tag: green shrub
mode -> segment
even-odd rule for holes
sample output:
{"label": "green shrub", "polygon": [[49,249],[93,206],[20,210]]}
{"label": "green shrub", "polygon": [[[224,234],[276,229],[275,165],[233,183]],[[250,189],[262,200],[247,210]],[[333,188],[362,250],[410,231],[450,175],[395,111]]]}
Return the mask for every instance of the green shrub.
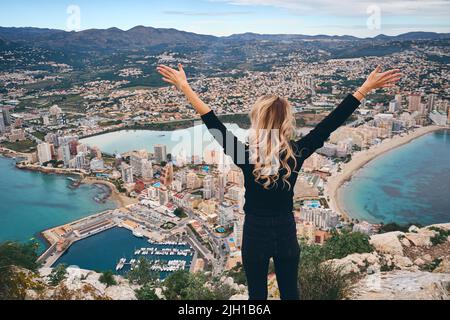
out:
{"label": "green shrub", "polygon": [[437,232],[437,234],[432,237],[431,238],[430,240],[434,246],[445,243],[450,235],[450,231],[445,230],[437,227],[430,227],[429,230],[432,230]]}
{"label": "green shrub", "polygon": [[104,271],[99,278],[99,281],[107,286],[107,287],[117,285],[117,283],[115,279],[114,280],[114,275],[112,271]]}
{"label": "green shrub", "polygon": [[409,228],[413,225],[419,227],[417,228],[421,228],[423,226],[421,224],[415,223],[411,223],[402,225],[395,223],[391,222],[393,223],[382,224],[379,230],[380,233],[394,232],[395,231],[408,232]]}
{"label": "green shrub", "polygon": [[54,268],[49,276],[49,284],[52,286],[56,286],[62,281],[66,278],[67,272],[67,265],[65,264],[60,264]]}
{"label": "green shrub", "polygon": [[369,236],[365,234],[358,232],[344,232],[340,233],[334,232],[331,238],[326,241],[323,247],[323,252],[325,260],[332,259],[340,259],[354,253],[369,253],[374,251],[373,246],[369,242]]}
{"label": "green shrub", "polygon": [[302,245],[299,269],[299,280],[300,300],[339,300],[344,299],[347,297],[351,284],[349,275],[344,275],[341,269],[335,267],[328,263],[324,263],[326,255],[325,254],[323,248],[317,245]]}
{"label": "green shrub", "polygon": [[[209,279],[202,273],[190,273],[184,270],[180,270],[171,274],[163,283],[164,288],[162,293],[167,300],[229,300],[230,297],[235,294],[235,291],[227,285],[225,285],[216,279]],[[207,286],[208,279],[210,280]]]}

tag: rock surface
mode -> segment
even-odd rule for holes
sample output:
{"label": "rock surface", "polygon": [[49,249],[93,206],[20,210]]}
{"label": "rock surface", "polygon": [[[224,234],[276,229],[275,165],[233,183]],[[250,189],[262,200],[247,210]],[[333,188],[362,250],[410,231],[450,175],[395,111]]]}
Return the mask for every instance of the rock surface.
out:
{"label": "rock surface", "polygon": [[404,232],[397,231],[395,232],[391,232],[383,234],[378,234],[371,237],[370,242],[375,248],[379,252],[391,254],[396,255],[403,255],[403,248],[399,238],[404,236]]}
{"label": "rock surface", "polygon": [[[66,277],[56,288],[50,288],[43,293],[42,299],[57,299],[59,298],[71,300],[71,299],[94,300],[102,299],[107,300],[136,300],[134,289],[137,287],[131,285],[127,280],[119,276],[115,276],[115,278],[117,285],[108,287],[99,281],[100,274],[92,271],[68,267]],[[52,270],[51,268],[43,268],[39,270],[40,275],[44,280],[48,278]],[[32,292],[30,292],[30,298],[34,298]]]}
{"label": "rock surface", "polygon": [[354,287],[352,294],[350,298],[357,300],[450,300],[450,274],[422,272],[423,271],[412,272],[398,270],[400,271],[386,272],[369,275],[360,280]]}

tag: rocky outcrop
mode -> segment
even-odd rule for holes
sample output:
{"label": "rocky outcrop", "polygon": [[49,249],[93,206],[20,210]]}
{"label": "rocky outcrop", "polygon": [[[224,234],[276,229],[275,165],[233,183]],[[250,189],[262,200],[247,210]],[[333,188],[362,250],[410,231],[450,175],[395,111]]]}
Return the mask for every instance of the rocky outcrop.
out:
{"label": "rocky outcrop", "polygon": [[353,254],[341,259],[327,261],[337,267],[344,274],[352,274],[357,281],[354,285],[350,299],[450,299],[450,240],[438,243],[432,239],[439,234],[439,230],[450,230],[450,224],[441,224],[423,228],[411,227],[406,233],[400,232],[392,232],[371,236],[370,241],[375,250],[371,253]]}
{"label": "rocky outcrop", "polygon": [[398,270],[397,271],[389,272],[376,273],[363,278],[355,286],[349,299],[362,300],[450,300],[450,274],[446,273],[434,273],[419,271],[414,272]]}
{"label": "rocky outcrop", "polygon": [[398,231],[396,232],[390,232],[388,233],[375,235],[371,237],[370,242],[375,248],[378,252],[396,255],[403,255],[403,248],[402,244],[399,240],[404,237],[404,233]]}
{"label": "rocky outcrop", "polygon": [[[54,287],[46,285],[45,289],[38,292],[34,290],[28,290],[27,295],[27,299],[57,300],[136,300],[135,291],[136,287],[132,285],[124,278],[119,276],[115,276],[116,285],[108,287],[99,281],[100,274],[92,271],[75,268],[67,268],[66,278]],[[53,269],[49,268],[43,268],[39,270],[40,282],[44,283],[48,282],[48,277]]]}

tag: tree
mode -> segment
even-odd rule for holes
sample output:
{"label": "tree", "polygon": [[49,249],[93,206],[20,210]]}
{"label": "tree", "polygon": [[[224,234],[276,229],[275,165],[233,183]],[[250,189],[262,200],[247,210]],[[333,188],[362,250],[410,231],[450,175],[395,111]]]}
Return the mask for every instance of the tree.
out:
{"label": "tree", "polygon": [[52,286],[56,286],[62,281],[66,278],[67,272],[67,265],[65,264],[59,264],[58,266],[54,268],[49,276],[49,284]]}
{"label": "tree", "polygon": [[159,300],[159,298],[156,293],[155,290],[155,289],[151,284],[147,284],[142,287],[143,288],[138,289],[135,291],[137,299],[140,300]]}
{"label": "tree", "polygon": [[112,271],[108,270],[108,271],[103,272],[101,276],[99,277],[99,281],[107,286],[107,287],[117,285],[117,283],[114,277],[114,275]]}
{"label": "tree", "polygon": [[174,213],[177,217],[182,218],[188,216],[185,213],[184,209],[179,207],[177,207],[174,211]]}

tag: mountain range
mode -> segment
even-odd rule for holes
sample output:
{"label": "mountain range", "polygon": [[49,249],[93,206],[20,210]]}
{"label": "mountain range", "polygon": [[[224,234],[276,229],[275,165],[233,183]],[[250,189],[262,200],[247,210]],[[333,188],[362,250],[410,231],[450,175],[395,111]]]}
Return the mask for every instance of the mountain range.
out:
{"label": "mountain range", "polygon": [[34,46],[46,48],[81,51],[112,50],[136,50],[152,48],[163,46],[187,46],[192,45],[197,47],[217,43],[263,41],[339,41],[372,42],[431,40],[445,40],[450,39],[450,33],[416,32],[407,33],[396,36],[379,35],[373,38],[359,38],[352,36],[307,35],[287,34],[267,34],[245,33],[222,37],[199,34],[179,30],[138,26],[126,31],[117,28],[101,29],[92,29],[76,32],[69,32],[55,29],[0,27],[0,46],[7,44]]}

